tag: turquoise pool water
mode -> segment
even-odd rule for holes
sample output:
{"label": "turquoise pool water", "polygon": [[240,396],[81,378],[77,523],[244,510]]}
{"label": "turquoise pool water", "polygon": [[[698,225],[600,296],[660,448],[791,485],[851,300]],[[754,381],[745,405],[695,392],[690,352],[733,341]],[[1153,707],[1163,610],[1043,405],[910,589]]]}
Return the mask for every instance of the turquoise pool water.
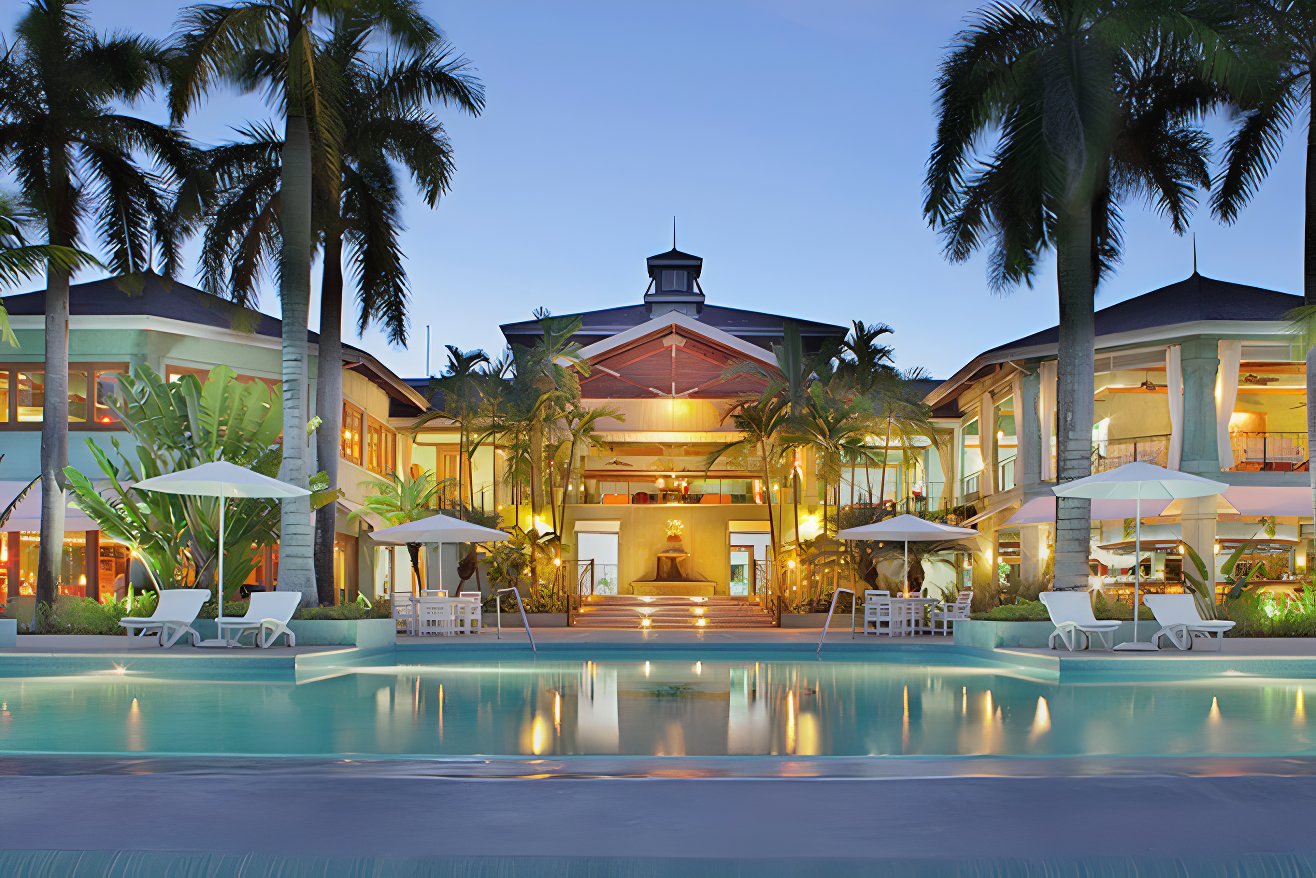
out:
{"label": "turquoise pool water", "polygon": [[1316,755],[1306,702],[1316,711],[1316,682],[1230,678],[1201,681],[1059,684],[953,654],[916,653],[822,660],[653,651],[578,656],[493,656],[400,658],[308,682],[256,678],[230,682],[168,679],[133,673],[0,680],[0,753],[344,756],[348,757],[573,756],[874,756],[878,757]]}

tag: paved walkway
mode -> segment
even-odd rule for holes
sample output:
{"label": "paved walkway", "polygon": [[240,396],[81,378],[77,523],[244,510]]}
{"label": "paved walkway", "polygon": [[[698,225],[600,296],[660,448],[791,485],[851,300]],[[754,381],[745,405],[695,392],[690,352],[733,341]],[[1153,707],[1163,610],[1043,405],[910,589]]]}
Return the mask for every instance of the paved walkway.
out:
{"label": "paved walkway", "polygon": [[[1316,784],[1303,777],[974,778],[871,780],[466,780],[361,776],[287,777],[275,775],[0,777],[0,821],[6,841],[0,859],[8,874],[75,874],[16,871],[17,851],[95,852],[79,860],[84,869],[103,857],[118,870],[77,874],[158,874],[122,871],[135,860],[114,852],[137,850],[136,863],[161,863],[160,854],[206,853],[188,874],[353,874],[500,876],[801,875],[1177,875],[1312,874],[1294,860],[1310,865],[1316,849],[1309,816],[1316,811]],[[74,819],[74,815],[120,814],[130,802],[135,830],[125,831],[122,819]],[[424,864],[416,872],[362,868],[388,860]],[[292,858],[317,858],[319,869],[292,868]],[[1289,869],[1260,868],[1287,861]]]}

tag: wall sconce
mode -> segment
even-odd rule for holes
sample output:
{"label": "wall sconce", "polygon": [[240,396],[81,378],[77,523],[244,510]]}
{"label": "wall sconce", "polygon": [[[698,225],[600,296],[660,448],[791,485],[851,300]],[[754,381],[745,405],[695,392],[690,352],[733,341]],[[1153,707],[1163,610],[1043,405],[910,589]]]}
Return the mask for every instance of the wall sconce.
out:
{"label": "wall sconce", "polygon": [[794,570],[796,567],[796,561],[793,559],[787,561],[787,568],[790,570]]}

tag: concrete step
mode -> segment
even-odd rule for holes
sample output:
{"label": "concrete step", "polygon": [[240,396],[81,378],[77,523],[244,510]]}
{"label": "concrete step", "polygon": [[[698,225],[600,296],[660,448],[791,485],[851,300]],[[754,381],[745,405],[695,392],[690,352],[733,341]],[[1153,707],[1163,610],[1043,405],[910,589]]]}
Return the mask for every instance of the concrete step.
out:
{"label": "concrete step", "polygon": [[773,619],[753,598],[718,596],[709,597],[609,595],[586,597],[573,620],[574,626],[590,628],[714,629],[718,628],[773,627]]}

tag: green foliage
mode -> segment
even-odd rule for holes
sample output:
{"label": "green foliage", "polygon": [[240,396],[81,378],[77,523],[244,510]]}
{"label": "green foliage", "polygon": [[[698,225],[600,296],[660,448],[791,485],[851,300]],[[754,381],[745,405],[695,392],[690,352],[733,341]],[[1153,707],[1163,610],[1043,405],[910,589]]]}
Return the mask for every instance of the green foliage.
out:
{"label": "green foliage", "polygon": [[[34,217],[24,213],[6,193],[0,193],[0,289],[13,285],[43,271],[50,262],[71,273],[82,267],[103,267],[100,262],[90,255],[70,247],[29,243],[24,234],[24,226],[33,223]],[[0,343],[17,348],[19,343],[12,331],[6,310],[0,301]]]}
{"label": "green foliage", "polygon": [[[556,589],[550,584],[533,584],[528,587],[519,589],[522,604],[526,613],[566,613],[568,609],[566,595]],[[510,594],[504,594],[496,599],[501,602],[502,613],[517,613],[516,598]],[[495,608],[495,599],[491,598],[484,603],[486,612],[493,612]]]}
{"label": "green foliage", "polygon": [[358,602],[352,602],[331,606],[302,608],[295,613],[295,619],[314,620],[356,620],[390,618],[391,610],[387,599],[368,606]]}
{"label": "green foliage", "polygon": [[[1215,586],[1216,578],[1209,566],[1193,548],[1185,542],[1183,546],[1184,555],[1190,562],[1192,569],[1184,569],[1183,574],[1186,583],[1191,586],[1200,612],[1208,619],[1217,617],[1216,591]],[[1255,546],[1255,541],[1247,541],[1232,551],[1220,565],[1219,570],[1226,585],[1226,600],[1236,600],[1250,587],[1252,580],[1258,578],[1264,569],[1261,565],[1255,565],[1246,574],[1236,573],[1238,562]]]}
{"label": "green foliage", "polygon": [[[1023,600],[1017,603],[1000,605],[987,611],[972,614],[972,618],[986,621],[1009,622],[1045,622],[1050,620],[1045,605],[1040,601]],[[1122,602],[1106,598],[1104,594],[1098,593],[1093,597],[1093,609],[1095,617],[1102,620],[1132,621],[1133,616],[1131,606]],[[1151,621],[1155,618],[1146,606],[1141,608],[1140,619]]]}
{"label": "green foliage", "polygon": [[1236,599],[1227,602],[1220,607],[1220,617],[1235,622],[1235,628],[1227,635],[1243,637],[1316,637],[1316,588],[1309,586],[1292,596],[1280,595],[1271,592],[1247,590]]}
{"label": "green foliage", "polygon": [[[109,451],[90,438],[86,442],[107,484],[101,493],[89,476],[71,467],[64,470],[79,507],[95,520],[107,537],[130,547],[141,559],[158,588],[195,583],[198,588],[213,588],[217,557],[218,498],[135,491],[131,486],[141,480],[221,459],[272,477],[277,475],[282,457],[282,410],[272,389],[261,382],[240,383],[229,366],[215,367],[203,383],[190,374],[170,382],[143,364],[120,378],[108,405],[134,441],[130,446],[111,436]],[[262,549],[278,539],[279,509],[276,501],[243,498],[226,501],[225,594],[233,595],[258,563]],[[331,501],[336,494],[321,490],[312,501],[318,506]],[[325,485],[322,474],[312,484]]]}
{"label": "green foliage", "polygon": [[58,595],[54,604],[41,604],[37,611],[35,629],[29,633],[46,634],[120,635],[127,633],[117,622],[126,616],[150,616],[154,611],[157,601],[155,593],[147,593],[134,598],[130,609],[125,599],[104,604],[88,598]]}

